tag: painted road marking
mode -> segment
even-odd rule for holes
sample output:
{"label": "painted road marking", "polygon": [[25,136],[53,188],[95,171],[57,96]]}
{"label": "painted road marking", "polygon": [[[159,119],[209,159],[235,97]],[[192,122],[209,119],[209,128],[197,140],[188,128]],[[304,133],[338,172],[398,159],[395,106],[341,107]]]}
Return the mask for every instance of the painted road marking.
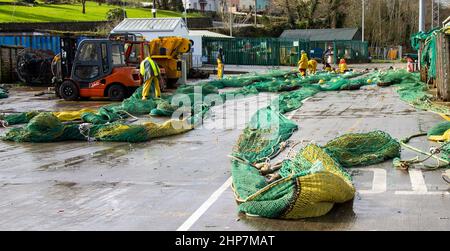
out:
{"label": "painted road marking", "polygon": [[364,168],[359,168],[354,170],[367,171],[372,171],[374,174],[372,184],[372,189],[370,190],[359,190],[358,193],[363,194],[376,194],[383,193],[387,191],[387,173],[385,169],[377,168],[368,168],[362,169]]}
{"label": "painted road marking", "polygon": [[395,194],[398,195],[450,195],[449,191],[441,191],[429,192],[425,183],[425,181],[421,170],[414,169],[410,169],[409,171],[409,175],[412,188],[412,191],[396,191]]}
{"label": "painted road marking", "polygon": [[229,177],[226,182],[209,197],[192,215],[176,230],[178,231],[186,231],[190,229],[193,225],[209,208],[232,183],[232,177]]}

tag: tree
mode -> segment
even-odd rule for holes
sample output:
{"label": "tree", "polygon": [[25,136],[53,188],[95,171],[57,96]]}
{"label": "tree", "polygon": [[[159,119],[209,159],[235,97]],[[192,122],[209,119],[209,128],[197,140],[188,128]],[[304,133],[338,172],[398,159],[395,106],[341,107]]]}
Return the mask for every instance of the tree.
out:
{"label": "tree", "polygon": [[86,0],[81,0],[82,8],[82,13],[85,14],[86,12]]}
{"label": "tree", "polygon": [[182,12],[184,11],[183,1],[181,0],[171,0],[170,2],[173,10],[175,11]]}

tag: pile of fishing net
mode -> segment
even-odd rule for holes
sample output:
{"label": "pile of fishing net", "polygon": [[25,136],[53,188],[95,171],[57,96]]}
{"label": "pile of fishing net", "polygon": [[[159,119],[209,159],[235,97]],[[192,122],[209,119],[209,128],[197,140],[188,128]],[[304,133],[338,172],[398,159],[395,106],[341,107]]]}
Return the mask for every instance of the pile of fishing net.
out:
{"label": "pile of fishing net", "polygon": [[0,87],[0,99],[6,98],[10,95],[8,95],[8,90],[5,88],[1,86]]}
{"label": "pile of fishing net", "polygon": [[411,41],[412,47],[416,50],[420,49],[421,42],[423,46],[421,53],[420,62],[422,66],[426,66],[428,70],[428,78],[436,78],[436,61],[437,57],[436,52],[436,37],[439,32],[442,32],[439,27],[428,32],[420,32],[415,34],[411,36]]}
{"label": "pile of fishing net", "polygon": [[445,121],[440,123],[439,123],[429,130],[428,131],[427,135],[429,140],[436,141],[450,141],[450,121]]}
{"label": "pile of fishing net", "polygon": [[[276,164],[272,164],[271,160],[277,156],[286,148],[288,140],[298,128],[296,124],[288,119],[280,113],[269,108],[263,108],[256,113],[240,136],[232,154],[232,166],[233,188],[239,211],[248,214],[271,218],[296,219],[321,216],[329,212],[335,203],[342,203],[353,199],[355,191],[350,175],[345,171],[344,167],[364,166],[379,163],[400,156],[400,144],[386,133],[379,131],[361,134],[350,134],[339,137],[329,142],[323,147],[314,144],[310,144],[299,150],[294,157],[290,157]],[[273,180],[268,179],[267,175],[278,178]]]}
{"label": "pile of fishing net", "polygon": [[382,162],[386,160],[392,159],[400,156],[401,147],[399,142],[391,137],[390,135],[382,131],[375,131],[370,133],[360,134],[347,134],[330,141],[324,147],[328,153],[332,156],[344,167],[349,168],[359,166],[366,166]]}
{"label": "pile of fishing net", "polygon": [[40,113],[33,117],[25,127],[13,128],[9,130],[3,138],[4,140],[20,142],[52,142],[72,140],[106,141],[127,142],[143,142],[155,138],[179,134],[193,129],[192,125],[186,121],[169,120],[162,124],[159,124],[150,122],[139,125],[135,125],[117,122],[105,124],[64,124],[52,113]]}

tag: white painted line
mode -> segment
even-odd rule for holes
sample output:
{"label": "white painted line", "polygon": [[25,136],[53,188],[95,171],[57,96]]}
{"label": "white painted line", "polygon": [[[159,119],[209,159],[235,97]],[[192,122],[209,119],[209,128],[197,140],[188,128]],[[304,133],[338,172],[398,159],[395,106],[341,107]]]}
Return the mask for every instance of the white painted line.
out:
{"label": "white painted line", "polygon": [[408,194],[408,195],[415,194],[426,194],[428,191],[421,170],[411,169],[409,171],[409,175],[412,188],[412,191],[396,191],[395,194],[403,195]]}
{"label": "white painted line", "polygon": [[412,191],[396,191],[395,194],[398,195],[450,195],[449,191],[438,191],[428,192],[428,190],[421,170],[414,169],[410,169],[409,172],[410,179],[412,187]]}
{"label": "white painted line", "polygon": [[377,168],[359,168],[355,170],[366,171],[372,171],[374,174],[372,184],[372,189],[370,190],[358,190],[359,194],[376,194],[383,193],[387,191],[387,173],[385,169]]}
{"label": "white painted line", "polygon": [[186,231],[190,229],[195,223],[209,208],[220,196],[227,188],[229,188],[232,182],[232,177],[229,177],[226,182],[220,187],[191,215],[177,230],[178,231]]}
{"label": "white painted line", "polygon": [[413,191],[420,192],[427,192],[428,190],[421,170],[411,169],[410,168],[409,172],[412,188]]}
{"label": "white painted line", "polygon": [[438,191],[430,192],[412,191],[397,191],[396,190],[395,195],[438,195],[445,196],[450,195],[450,192],[446,191]]}

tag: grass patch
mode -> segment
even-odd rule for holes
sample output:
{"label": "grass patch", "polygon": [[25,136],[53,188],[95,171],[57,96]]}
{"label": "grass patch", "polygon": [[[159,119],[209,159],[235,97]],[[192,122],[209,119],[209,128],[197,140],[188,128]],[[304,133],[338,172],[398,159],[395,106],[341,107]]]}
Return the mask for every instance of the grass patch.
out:
{"label": "grass patch", "polygon": [[[86,14],[81,14],[82,8],[81,4],[45,4],[41,3],[37,6],[32,7],[11,5],[0,5],[0,22],[60,22],[83,21],[102,21],[106,20],[106,14],[108,10],[118,7],[104,4],[100,6],[94,2],[86,2]],[[151,18],[152,16],[151,9],[147,8],[133,8],[125,8],[129,18]],[[163,10],[158,10],[157,17],[183,17],[183,14],[178,12]],[[200,14],[195,13],[193,14],[188,14],[188,17],[201,17]]]}

